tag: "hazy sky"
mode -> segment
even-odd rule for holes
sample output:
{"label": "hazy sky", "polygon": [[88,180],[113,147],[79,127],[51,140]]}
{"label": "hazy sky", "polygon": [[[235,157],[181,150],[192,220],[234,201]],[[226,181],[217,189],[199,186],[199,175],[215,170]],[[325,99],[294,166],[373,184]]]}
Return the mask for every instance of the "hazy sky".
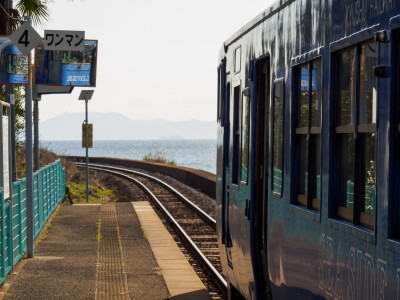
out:
{"label": "hazy sky", "polygon": [[[64,30],[84,30],[86,38],[99,40],[97,82],[93,99],[89,104],[89,112],[105,112],[114,111],[122,113],[132,119],[148,119],[161,118],[171,120],[181,120],[196,119],[214,122],[216,116],[217,64],[218,52],[224,41],[245,24],[273,3],[275,0],[163,0],[76,0],[72,1],[56,0],[47,4],[52,18],[43,28],[37,27],[38,32],[43,36],[43,29]],[[40,104],[40,121],[45,120],[66,112],[81,112],[84,120],[84,101],[77,101],[80,89],[76,87],[71,95],[44,95]]]}

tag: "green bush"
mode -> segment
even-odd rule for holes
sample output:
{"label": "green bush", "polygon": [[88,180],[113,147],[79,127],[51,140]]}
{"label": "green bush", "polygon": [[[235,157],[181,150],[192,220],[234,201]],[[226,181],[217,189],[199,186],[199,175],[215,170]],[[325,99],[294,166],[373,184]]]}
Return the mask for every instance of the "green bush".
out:
{"label": "green bush", "polygon": [[146,155],[143,158],[144,161],[150,162],[161,163],[165,164],[176,165],[176,161],[174,159],[170,159],[166,158],[165,153],[159,150],[155,150],[157,151],[151,151]]}

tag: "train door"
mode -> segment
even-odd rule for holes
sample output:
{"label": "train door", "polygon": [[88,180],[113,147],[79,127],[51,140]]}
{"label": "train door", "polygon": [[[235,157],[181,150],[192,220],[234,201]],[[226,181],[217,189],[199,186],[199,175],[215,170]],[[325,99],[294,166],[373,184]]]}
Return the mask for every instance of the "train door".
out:
{"label": "train door", "polygon": [[268,270],[267,253],[268,205],[269,151],[269,134],[270,112],[270,59],[268,58],[257,63],[257,105],[257,154],[256,161],[257,165],[256,182],[256,218],[255,222],[256,232],[255,230],[256,239],[257,259],[259,268],[258,275],[259,289],[264,299],[270,298],[270,286]]}
{"label": "train door", "polygon": [[223,151],[223,172],[222,176],[223,190],[223,207],[222,211],[223,217],[223,241],[226,247],[227,257],[228,263],[232,268],[231,255],[231,250],[232,244],[230,232],[229,215],[230,198],[229,181],[229,168],[230,132],[230,109],[231,85],[229,77],[229,73],[226,78],[226,89],[224,105],[224,132],[223,137],[224,141],[223,144],[225,145]]}

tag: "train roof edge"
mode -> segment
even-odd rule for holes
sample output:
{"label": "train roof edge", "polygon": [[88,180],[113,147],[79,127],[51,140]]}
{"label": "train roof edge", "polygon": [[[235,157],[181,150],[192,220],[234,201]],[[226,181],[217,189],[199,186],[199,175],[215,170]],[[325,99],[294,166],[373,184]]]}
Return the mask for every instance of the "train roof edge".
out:
{"label": "train roof edge", "polygon": [[223,48],[226,48],[248,32],[270,17],[286,7],[296,0],[278,0],[257,16],[245,25],[240,29],[234,33],[231,37],[227,39],[223,45]]}

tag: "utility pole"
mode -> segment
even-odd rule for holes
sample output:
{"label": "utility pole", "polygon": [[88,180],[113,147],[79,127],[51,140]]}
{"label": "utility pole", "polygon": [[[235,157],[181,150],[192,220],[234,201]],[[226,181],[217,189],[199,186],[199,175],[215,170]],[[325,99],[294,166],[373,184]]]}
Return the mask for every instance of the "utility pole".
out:
{"label": "utility pole", "polygon": [[85,117],[86,128],[85,132],[86,138],[86,201],[88,204],[89,200],[89,174],[88,167],[89,163],[88,148],[89,142],[88,138],[89,136],[88,132],[89,128],[88,121],[88,95],[86,92],[85,97],[85,113],[86,119]]}
{"label": "utility pole", "polygon": [[[34,218],[33,195],[33,164],[32,159],[33,155],[32,142],[32,81],[31,58],[31,52],[29,52],[28,57],[28,85],[26,85],[25,96],[25,124],[26,146],[26,188],[27,210],[27,258],[34,258]],[[26,16],[25,20],[30,23],[31,21],[30,16]]]}
{"label": "utility pole", "polygon": [[91,100],[94,90],[82,90],[78,100],[85,100],[85,122],[84,120],[85,126],[85,134],[86,140],[85,144],[86,152],[86,202],[89,202],[89,173],[88,169],[89,159],[88,153],[89,143],[89,134],[88,113],[88,101]]}

